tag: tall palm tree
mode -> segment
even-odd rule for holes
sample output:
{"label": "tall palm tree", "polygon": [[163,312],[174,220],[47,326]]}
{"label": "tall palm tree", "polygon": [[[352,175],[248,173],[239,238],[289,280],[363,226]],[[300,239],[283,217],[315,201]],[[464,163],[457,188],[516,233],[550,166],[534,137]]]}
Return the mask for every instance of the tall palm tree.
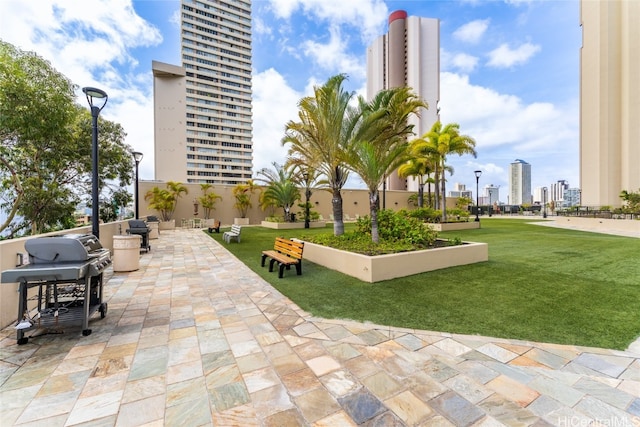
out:
{"label": "tall palm tree", "polygon": [[341,190],[347,181],[348,173],[344,163],[344,150],[351,137],[356,120],[352,116],[357,113],[349,104],[355,93],[345,91],[342,86],[347,77],[343,73],[332,77],[322,86],[314,88],[314,95],[302,98],[298,104],[299,110],[298,115],[299,121],[289,121],[285,127],[285,135],[282,141],[283,145],[289,144],[289,156],[295,158],[319,171],[327,177],[329,190],[332,194],[332,207],[334,219],[334,235],[340,235],[344,234],[343,211]]}
{"label": "tall palm tree", "polygon": [[349,143],[347,153],[347,164],[350,169],[358,174],[369,190],[369,203],[371,222],[372,242],[379,243],[377,216],[379,204],[379,189],[385,177],[407,160],[407,137],[413,134],[413,125],[409,125],[407,120],[412,114],[417,114],[420,108],[427,108],[426,104],[415,95],[409,87],[397,87],[378,92],[370,102],[359,96],[357,121],[353,138]]}
{"label": "tall palm tree", "polygon": [[462,155],[471,153],[474,157],[478,156],[475,150],[476,141],[471,137],[466,135],[461,135],[459,131],[459,124],[455,123],[449,123],[443,127],[441,121],[435,122],[430,131],[424,134],[416,144],[415,150],[425,156],[430,157],[436,160],[436,167],[433,172],[436,178],[436,207],[442,210],[442,221],[446,221],[446,186],[445,173],[448,169],[452,175],[453,173],[451,167],[446,164],[447,156],[453,154]]}

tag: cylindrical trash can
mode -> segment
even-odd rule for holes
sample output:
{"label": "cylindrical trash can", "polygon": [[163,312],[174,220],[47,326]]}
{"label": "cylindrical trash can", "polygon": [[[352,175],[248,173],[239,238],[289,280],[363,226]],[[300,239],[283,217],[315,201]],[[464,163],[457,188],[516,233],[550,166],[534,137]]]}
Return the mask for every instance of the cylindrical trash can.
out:
{"label": "cylindrical trash can", "polygon": [[112,263],[114,272],[124,272],[139,270],[140,249],[142,236],[138,235],[129,235],[125,236],[117,235],[113,237],[113,258]]}
{"label": "cylindrical trash can", "polygon": [[159,222],[147,222],[147,225],[150,229],[149,235],[149,239],[158,239],[159,237]]}

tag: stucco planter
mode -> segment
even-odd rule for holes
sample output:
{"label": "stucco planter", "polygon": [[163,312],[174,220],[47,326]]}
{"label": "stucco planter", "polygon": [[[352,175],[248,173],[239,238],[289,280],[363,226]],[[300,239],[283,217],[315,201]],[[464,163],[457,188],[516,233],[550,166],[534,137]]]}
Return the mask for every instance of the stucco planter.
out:
{"label": "stucco planter", "polygon": [[249,218],[234,218],[234,224],[237,225],[249,225]]}
{"label": "stucco planter", "polygon": [[175,228],[175,219],[171,219],[173,220],[165,221],[160,221],[158,226],[159,230],[174,230]]}
{"label": "stucco planter", "polygon": [[480,229],[480,222],[472,221],[467,222],[463,222],[441,223],[427,223],[427,225],[436,231],[440,232],[453,231],[473,229]]}
{"label": "stucco planter", "polygon": [[316,244],[305,242],[303,255],[303,259],[343,273],[370,283],[456,266],[488,261],[488,244],[484,243],[464,242],[466,244],[411,252],[373,256],[368,256],[336,249]]}
{"label": "stucco planter", "polygon": [[[304,229],[304,222],[280,222],[262,221],[261,224],[262,227],[273,229]],[[326,228],[326,221],[310,221],[310,228]]]}

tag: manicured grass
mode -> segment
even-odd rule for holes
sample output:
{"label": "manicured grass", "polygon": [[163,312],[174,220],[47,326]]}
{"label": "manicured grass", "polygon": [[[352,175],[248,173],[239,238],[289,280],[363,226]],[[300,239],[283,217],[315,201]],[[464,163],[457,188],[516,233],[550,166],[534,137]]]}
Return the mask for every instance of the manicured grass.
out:
{"label": "manicured grass", "polygon": [[[460,237],[464,240],[489,243],[489,262],[440,270],[373,284],[369,284],[309,262],[303,262],[303,275],[297,277],[295,270],[287,271],[282,279],[260,266],[260,250],[272,248],[275,236],[301,237],[307,234],[332,233],[332,228],[305,230],[273,230],[260,227],[242,227],[242,243],[222,244],[248,266],[303,309],[319,317],[349,319],[417,329],[619,349],[625,349],[640,333],[640,239],[629,238],[533,225],[529,220],[483,218],[482,229],[439,233],[443,237]],[[212,236],[221,242],[221,233]]]}

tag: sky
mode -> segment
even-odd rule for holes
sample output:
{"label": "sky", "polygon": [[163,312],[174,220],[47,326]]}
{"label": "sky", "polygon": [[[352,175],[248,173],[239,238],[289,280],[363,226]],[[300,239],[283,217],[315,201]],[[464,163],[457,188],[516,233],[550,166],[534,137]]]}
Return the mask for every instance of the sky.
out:
{"label": "sky", "polygon": [[[366,96],[366,49],[375,39],[386,32],[389,13],[404,9],[409,15],[440,19],[441,99],[439,104],[442,123],[459,123],[461,132],[475,138],[477,156],[453,156],[448,159],[454,171],[446,187],[451,190],[455,182],[475,191],[476,181],[473,170],[483,170],[479,188],[489,185],[500,186],[500,200],[508,203],[509,164],[518,158],[532,164],[532,190],[566,179],[572,187],[579,187],[579,66],[581,42],[579,0],[253,0],[252,11],[254,172],[286,159],[286,148],[280,144],[286,122],[297,118],[297,102],[332,76],[344,72],[348,77],[346,89]],[[100,116],[121,123],[127,133],[127,143],[145,155],[140,165],[140,179],[153,179],[153,93],[152,60],[180,65],[179,0],[0,0],[0,38],[23,50],[36,52],[78,85],[78,103],[87,104],[80,88],[91,85],[105,90],[110,98]],[[353,178],[347,186],[355,188],[362,184]]]}

